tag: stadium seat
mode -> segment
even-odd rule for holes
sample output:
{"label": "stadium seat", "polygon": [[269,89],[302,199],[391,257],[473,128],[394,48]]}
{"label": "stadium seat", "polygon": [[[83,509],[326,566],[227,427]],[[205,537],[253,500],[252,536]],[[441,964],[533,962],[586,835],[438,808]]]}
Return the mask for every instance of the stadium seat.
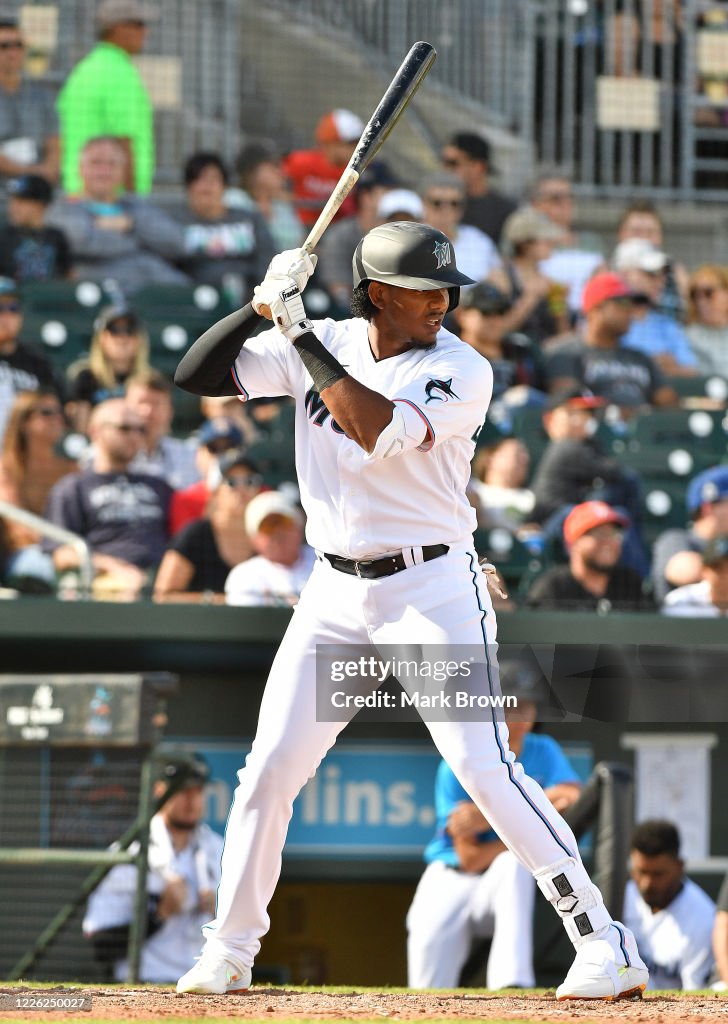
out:
{"label": "stadium seat", "polygon": [[486,558],[495,565],[509,592],[513,597],[524,594],[531,582],[544,568],[544,562],[540,555],[535,554],[529,547],[504,528],[497,527],[489,529],[476,529],[474,533],[474,545],[479,556]]}
{"label": "stadium seat", "polygon": [[670,528],[684,528],[687,523],[687,511],[685,501],[685,485],[681,483],[677,484],[673,481],[653,481],[645,480],[643,484],[642,509],[642,536],[648,545],[652,545],[659,534]]}
{"label": "stadium seat", "polygon": [[91,340],[92,327],[86,314],[65,314],[57,315],[53,313],[36,311],[25,314],[21,336],[21,340],[35,345],[42,350],[58,369],[65,371],[69,365],[87,351]]}
{"label": "stadium seat", "polygon": [[289,437],[286,443],[276,440],[260,440],[247,447],[247,453],[259,469],[267,484],[275,488],[285,482],[296,481],[296,477],[293,438]]}
{"label": "stadium seat", "polygon": [[666,383],[676,391],[680,398],[703,398],[707,397],[717,401],[725,402],[728,397],[728,379],[714,373],[709,375],[683,376],[672,376],[667,378]]}
{"label": "stadium seat", "polygon": [[136,291],[130,302],[143,319],[158,319],[166,317],[174,319],[187,313],[191,316],[200,315],[211,323],[232,311],[233,307],[220,289],[208,284],[186,286],[182,285],[150,284]]}
{"label": "stadium seat", "polygon": [[59,316],[64,313],[73,314],[87,313],[88,320],[92,321],[100,307],[112,301],[110,297],[98,283],[91,281],[50,280],[46,281],[28,282],[22,285],[22,298],[24,309],[29,312],[35,311],[49,313]]}
{"label": "stadium seat", "polygon": [[203,419],[200,409],[200,398],[177,387],[173,387],[172,396],[174,415],[172,427],[174,435],[180,438],[186,438],[200,427]]}

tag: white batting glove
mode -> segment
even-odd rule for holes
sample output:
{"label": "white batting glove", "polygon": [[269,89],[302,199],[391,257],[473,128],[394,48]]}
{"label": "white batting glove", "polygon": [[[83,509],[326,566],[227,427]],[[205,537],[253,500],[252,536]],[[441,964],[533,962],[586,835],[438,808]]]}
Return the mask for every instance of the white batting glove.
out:
{"label": "white batting glove", "polygon": [[291,342],[301,335],[312,330],[313,326],[306,313],[298,286],[292,278],[266,278],[263,284],[255,287],[252,302],[254,310],[262,315],[267,315],[262,307],[267,307],[271,320]]}
{"label": "white batting glove", "polygon": [[283,277],[292,278],[300,292],[304,292],[307,282],[314,271],[317,263],[317,256],[309,254],[301,247],[284,251],[273,257],[267,269],[266,279],[273,278],[277,279]]}

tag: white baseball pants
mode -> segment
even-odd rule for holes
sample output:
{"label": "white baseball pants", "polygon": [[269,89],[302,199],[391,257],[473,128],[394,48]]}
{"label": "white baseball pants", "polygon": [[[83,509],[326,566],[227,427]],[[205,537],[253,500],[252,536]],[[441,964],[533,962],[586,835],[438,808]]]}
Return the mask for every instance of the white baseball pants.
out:
{"label": "white baseball pants", "polygon": [[535,983],[532,958],[532,923],[535,889],[534,879],[511,853],[507,851],[498,855],[482,875],[459,872],[438,861],[429,864],[421,878],[407,916],[408,985],[413,988],[456,988],[474,938],[493,937],[487,964],[486,983],[489,989],[513,987],[533,987]]}
{"label": "white baseball pants", "polygon": [[[242,966],[251,966],[269,925],[267,908],[280,875],[282,851],[295,797],[310,778],[346,723],[316,721],[316,647],[320,644],[451,644],[488,645],[484,658],[494,659],[496,624],[486,583],[473,551],[450,551],[447,555],[371,582],[335,571],[326,561],[317,562],[274,660],[260,709],[257,733],[237,786],[227,823],[215,920],[203,928],[207,951],[228,954]],[[526,776],[508,748],[508,728],[485,711],[482,721],[427,722],[433,741],[463,786],[507,846],[531,873],[579,855],[574,835],[535,782]]]}

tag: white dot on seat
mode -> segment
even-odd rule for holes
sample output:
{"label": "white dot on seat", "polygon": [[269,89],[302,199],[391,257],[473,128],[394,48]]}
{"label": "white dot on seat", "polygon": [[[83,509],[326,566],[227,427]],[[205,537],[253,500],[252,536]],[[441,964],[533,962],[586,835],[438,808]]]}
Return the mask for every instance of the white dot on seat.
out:
{"label": "white dot on seat", "polygon": [[669,512],[672,506],[672,500],[667,492],[660,490],[653,490],[646,495],[645,500],[645,506],[652,515],[657,516],[664,516]]}
{"label": "white dot on seat", "polygon": [[512,535],[506,530],[502,528],[493,528],[489,534],[489,545],[494,553],[503,555],[509,553],[513,547],[514,541]]}
{"label": "white dot on seat", "polygon": [[66,326],[60,321],[51,320],[43,324],[40,330],[40,334],[42,339],[45,344],[51,347],[60,347],[66,342],[68,334]]}
{"label": "white dot on seat", "polygon": [[714,426],[713,420],[707,412],[703,411],[697,411],[690,414],[688,418],[688,427],[691,433],[698,437],[707,437],[713,432]]}
{"label": "white dot on seat", "polygon": [[161,332],[161,340],[164,347],[172,351],[178,351],[182,349],[186,346],[188,339],[188,335],[186,330],[180,325],[172,324],[163,328]]}
{"label": "white dot on seat", "polygon": [[667,460],[668,465],[670,469],[674,474],[682,476],[690,473],[693,467],[693,457],[689,452],[683,449],[675,449],[669,453]]}
{"label": "white dot on seat", "polygon": [[194,303],[199,309],[208,310],[216,308],[219,303],[219,292],[211,285],[200,285],[194,289],[193,296]]}
{"label": "white dot on seat", "polygon": [[88,281],[83,281],[78,284],[75,293],[76,299],[81,306],[92,307],[98,305],[101,299],[102,294],[101,289],[96,282]]}

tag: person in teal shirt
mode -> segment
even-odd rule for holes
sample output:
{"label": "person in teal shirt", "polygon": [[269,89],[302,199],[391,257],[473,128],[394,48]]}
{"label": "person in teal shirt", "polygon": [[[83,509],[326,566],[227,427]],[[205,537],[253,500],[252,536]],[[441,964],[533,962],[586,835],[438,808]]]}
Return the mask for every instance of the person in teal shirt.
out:
{"label": "person in teal shirt", "polygon": [[[428,865],[418,885],[407,919],[408,943],[408,983],[411,988],[456,988],[474,937],[493,937],[487,968],[487,988],[532,987],[535,983],[532,959],[532,920],[535,890],[534,880],[491,828],[445,761],[439,763],[435,785],[436,832],[423,854]],[[520,693],[517,707],[504,711],[509,730],[509,745],[527,774],[536,780],[560,812],[578,799],[581,783],[555,738],[531,732],[538,708],[532,696]],[[510,666],[501,665],[503,693],[515,692],[507,683]]]}
{"label": "person in teal shirt", "polygon": [[80,192],[79,156],[85,142],[92,138],[111,136],[121,138],[127,154],[126,190],[144,195],[151,192],[155,161],[152,106],[150,96],[132,59],[144,46],[148,23],[156,17],[154,12],[136,0],[102,0],[97,11],[96,19],[99,42],[71,73],[58,96],[57,105],[61,128],[62,180],[64,191],[72,195]]}

